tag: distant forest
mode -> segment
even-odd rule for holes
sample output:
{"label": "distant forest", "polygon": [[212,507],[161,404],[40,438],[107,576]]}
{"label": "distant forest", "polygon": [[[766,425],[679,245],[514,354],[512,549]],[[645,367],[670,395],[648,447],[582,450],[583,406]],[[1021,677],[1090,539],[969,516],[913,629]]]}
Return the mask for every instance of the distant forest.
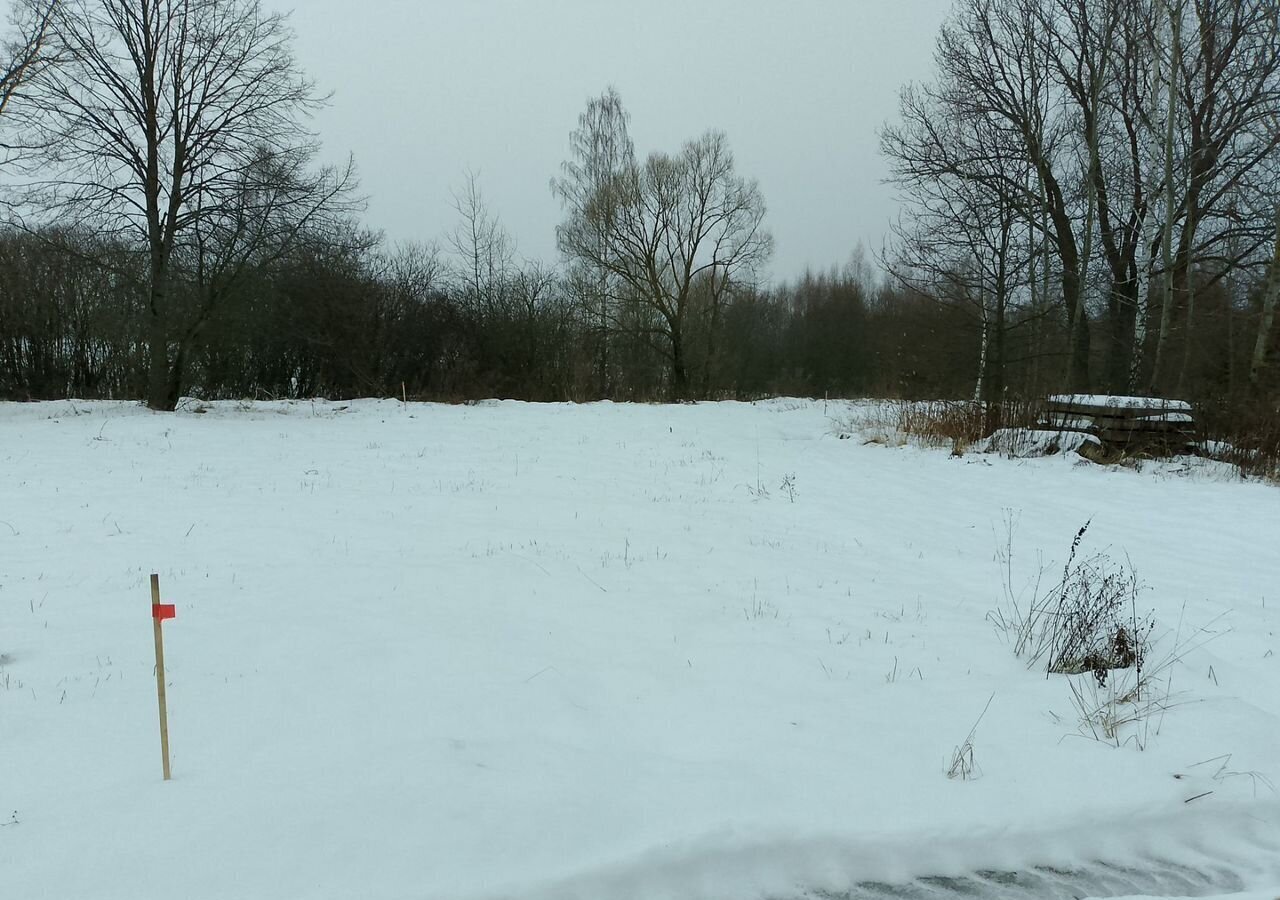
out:
{"label": "distant forest", "polygon": [[899,113],[879,134],[903,208],[883,253],[855,252],[829,269],[779,284],[768,279],[772,241],[762,186],[738,171],[727,136],[711,130],[670,151],[636,155],[622,98],[607,88],[566,129],[571,150],[560,172],[542,173],[562,211],[555,264],[521,259],[474,176],[455,194],[454,227],[436,243],[391,245],[364,225],[355,166],[321,167],[309,116],[324,100],[294,59],[288,20],[248,0],[18,0],[0,90],[6,221],[0,233],[0,399],[126,398],[173,410],[181,396],[249,398],[391,396],[450,401],[495,397],[550,401],[754,398],[772,395],[956,398],[993,402],[1066,390],[1169,395],[1223,407],[1272,410],[1280,389],[1275,313],[1280,283],[1280,25],[1275,0],[959,0],[937,39],[934,79],[902,88]]}

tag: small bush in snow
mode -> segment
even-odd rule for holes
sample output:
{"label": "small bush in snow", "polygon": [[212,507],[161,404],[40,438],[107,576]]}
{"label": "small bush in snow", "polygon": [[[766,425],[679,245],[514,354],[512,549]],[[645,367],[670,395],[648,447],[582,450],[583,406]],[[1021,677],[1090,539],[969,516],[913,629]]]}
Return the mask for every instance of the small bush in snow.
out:
{"label": "small bush in snow", "polygon": [[1047,673],[1078,674],[1091,672],[1100,687],[1106,684],[1111,670],[1135,669],[1140,678],[1153,624],[1149,615],[1138,618],[1136,602],[1142,587],[1129,561],[1117,562],[1105,551],[1081,558],[1079,551],[1090,524],[1086,522],[1075,535],[1059,582],[1044,590],[1042,571],[1027,597],[1016,594],[1012,587],[1012,521],[1008,522],[1010,537],[998,555],[1004,564],[1005,607],[990,614],[993,621],[1012,636],[1015,654],[1031,667],[1043,664]]}

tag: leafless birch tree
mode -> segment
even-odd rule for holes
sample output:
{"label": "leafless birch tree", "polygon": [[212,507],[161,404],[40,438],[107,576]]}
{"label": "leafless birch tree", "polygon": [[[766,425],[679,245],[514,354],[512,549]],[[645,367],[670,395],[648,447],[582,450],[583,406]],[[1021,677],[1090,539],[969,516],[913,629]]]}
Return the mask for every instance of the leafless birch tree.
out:
{"label": "leafless birch tree", "polygon": [[[629,133],[629,116],[616,89],[610,87],[600,96],[590,100],[570,138],[571,158],[563,164],[561,176],[551,181],[552,192],[560,201],[570,223],[580,223],[595,235],[580,231],[573,239],[588,240],[594,237],[597,246],[596,257],[607,260],[610,254],[608,235],[617,211],[609,205],[616,199],[609,186],[628,168],[635,165],[634,146]],[[611,363],[609,351],[613,317],[609,306],[617,291],[610,286],[616,279],[609,267],[574,255],[566,242],[565,224],[556,229],[561,248],[570,258],[569,281],[582,296],[590,318],[595,322],[598,345],[598,372],[600,393],[604,398],[612,395]]]}

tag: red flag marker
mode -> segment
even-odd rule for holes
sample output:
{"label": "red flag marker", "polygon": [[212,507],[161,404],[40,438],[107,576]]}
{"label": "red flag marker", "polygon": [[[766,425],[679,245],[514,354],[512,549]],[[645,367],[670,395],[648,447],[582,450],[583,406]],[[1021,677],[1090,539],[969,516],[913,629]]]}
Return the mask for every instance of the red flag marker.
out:
{"label": "red flag marker", "polygon": [[176,609],[174,604],[152,604],[152,614],[154,619],[161,620],[176,618]]}

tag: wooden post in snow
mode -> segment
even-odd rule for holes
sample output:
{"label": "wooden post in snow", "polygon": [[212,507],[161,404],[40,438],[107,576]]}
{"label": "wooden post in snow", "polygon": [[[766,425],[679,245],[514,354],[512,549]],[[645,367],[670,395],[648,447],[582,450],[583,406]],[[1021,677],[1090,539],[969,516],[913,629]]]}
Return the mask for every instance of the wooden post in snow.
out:
{"label": "wooden post in snow", "polygon": [[161,604],[158,574],[152,573],[151,582],[152,616],[153,620],[158,701],[163,769],[163,778],[167,781],[171,777],[165,676],[162,629],[162,621],[167,618],[174,618],[176,614],[174,605]]}

